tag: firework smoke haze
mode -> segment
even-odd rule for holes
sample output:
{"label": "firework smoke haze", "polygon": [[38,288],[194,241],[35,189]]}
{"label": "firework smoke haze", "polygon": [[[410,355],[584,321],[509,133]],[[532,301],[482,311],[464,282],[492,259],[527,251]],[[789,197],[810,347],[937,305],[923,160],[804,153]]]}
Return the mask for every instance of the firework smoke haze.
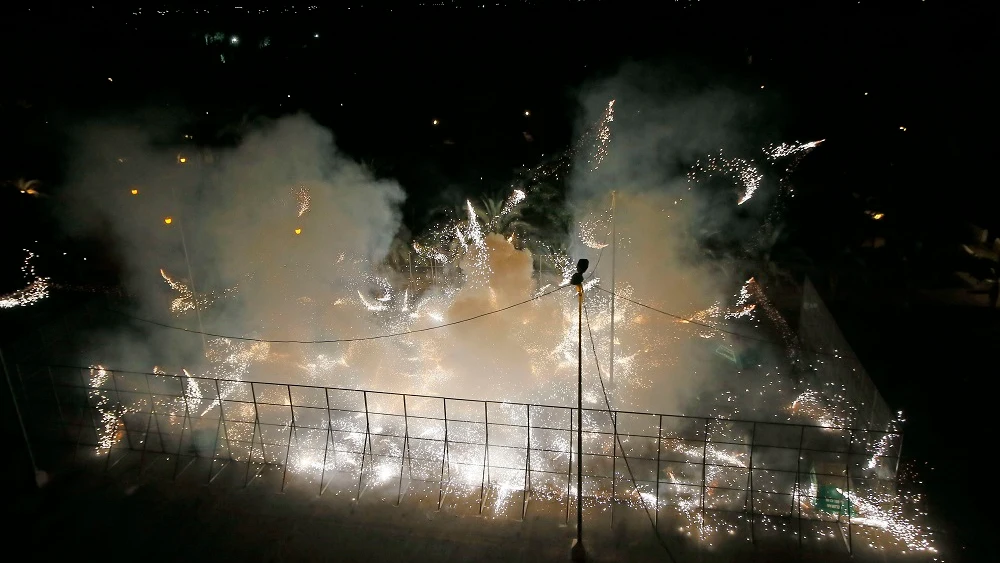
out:
{"label": "firework smoke haze", "polygon": [[[123,267],[126,287],[135,298],[138,315],[164,320],[167,300],[177,297],[161,275],[160,270],[187,285],[193,276],[197,292],[216,299],[209,328],[218,333],[242,335],[266,330],[268,338],[317,338],[316,305],[308,309],[295,300],[325,287],[327,295],[352,291],[343,281],[363,268],[359,264],[380,261],[400,223],[399,207],[406,195],[396,183],[374,179],[364,168],[338,153],[331,133],[303,114],[263,123],[246,135],[238,147],[208,156],[180,147],[161,144],[163,138],[183,138],[181,132],[143,122],[142,127],[94,124],[80,128],[67,191],[65,224],[87,234],[99,230],[112,240]],[[117,365],[144,366],[185,357],[179,350],[202,347],[200,338],[158,330],[155,334],[157,351],[149,357],[139,355],[115,358]],[[345,313],[339,328],[357,335],[371,332],[372,327]],[[177,324],[197,329],[191,314]],[[239,288],[238,296],[222,298],[232,288]],[[303,211],[303,198],[308,198],[308,209]]]}
{"label": "firework smoke haze", "polygon": [[[264,123],[246,133],[237,147],[205,155],[162,144],[155,128],[90,127],[83,131],[71,183],[70,222],[88,230],[102,229],[115,240],[139,316],[188,329],[274,340],[323,340],[398,335],[371,341],[305,344],[279,343],[253,349],[245,342],[216,340],[138,322],[90,347],[78,361],[146,370],[155,365],[175,374],[183,369],[219,377],[552,404],[575,403],[577,312],[571,290],[457,326],[404,335],[504,309],[565,283],[561,276],[533,272],[531,253],[518,247],[500,221],[480,219],[472,201],[465,204],[466,215],[431,231],[434,248],[412,247],[437,262],[437,278],[414,280],[381,264],[399,227],[403,191],[396,183],[376,180],[364,168],[338,154],[331,133],[300,114]],[[582,99],[589,130],[576,147],[568,202],[577,219],[569,241],[570,256],[554,256],[561,268],[589,257],[588,318],[596,338],[584,366],[586,405],[603,405],[594,356],[608,369],[611,300],[592,286],[610,287],[610,191],[617,190],[616,290],[679,315],[728,311],[741,281],[718,276],[717,264],[705,258],[699,237],[708,225],[730,231],[744,229],[732,218],[757,204],[756,198],[739,207],[739,189],[703,190],[686,181],[689,164],[740,139],[741,105],[732,92],[684,90],[637,67],[628,67],[618,76],[588,89]],[[611,394],[617,408],[695,414],[692,395],[712,387],[737,368],[712,354],[725,337],[705,341],[704,330],[618,302],[616,312],[616,384]],[[531,206],[531,185],[516,200]],[[182,138],[182,133],[166,131],[164,138]],[[547,181],[540,167],[534,181]]]}
{"label": "firework smoke haze", "polygon": [[[626,66],[610,79],[589,86],[581,97],[585,127],[601,119],[610,100],[615,100],[610,145],[599,167],[580,165],[580,159],[589,163],[596,148],[582,147],[571,177],[570,201],[578,224],[593,221],[596,241],[610,241],[610,191],[616,190],[615,224],[617,232],[615,279],[618,292],[630,292],[632,297],[667,311],[686,312],[703,309],[714,303],[732,301],[732,280],[720,278],[718,265],[707,259],[698,240],[708,231],[751,232],[758,223],[737,218],[738,191],[700,190],[688,183],[685,176],[691,164],[707,154],[717,154],[721,147],[739,147],[746,143],[747,106],[739,95],[726,88],[697,88],[678,75],[634,63]],[[717,364],[690,350],[689,330],[668,318],[647,312],[636,318],[663,326],[649,328],[667,335],[666,341],[677,340],[665,359],[640,368],[657,394],[656,407],[666,412],[691,412],[689,396],[712,385],[709,370]],[[570,248],[574,258],[587,257],[602,287],[611,288],[611,247],[601,249],[577,243]],[[617,331],[617,357],[625,358],[651,344],[641,340],[631,340],[625,326]],[[616,323],[627,320],[621,301]],[[607,341],[607,333],[594,336]],[[607,356],[602,358],[606,373]],[[591,300],[600,296],[591,291]],[[629,405],[633,408],[654,405]]]}

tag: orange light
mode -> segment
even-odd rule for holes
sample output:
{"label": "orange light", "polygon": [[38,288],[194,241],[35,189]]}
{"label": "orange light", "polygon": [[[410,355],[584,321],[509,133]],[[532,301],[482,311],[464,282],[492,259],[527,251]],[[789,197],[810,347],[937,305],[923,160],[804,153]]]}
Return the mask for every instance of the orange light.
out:
{"label": "orange light", "polygon": [[296,235],[300,235],[302,231],[302,229],[300,228],[296,228],[294,231]]}
{"label": "orange light", "polygon": [[178,159],[180,163],[186,163],[187,159],[185,157],[181,157]]}
{"label": "orange light", "polygon": [[131,190],[131,194],[134,195],[138,195],[139,191],[137,188],[132,188]]}
{"label": "orange light", "polygon": [[168,217],[164,218],[164,223],[168,225],[172,223],[172,217]]}

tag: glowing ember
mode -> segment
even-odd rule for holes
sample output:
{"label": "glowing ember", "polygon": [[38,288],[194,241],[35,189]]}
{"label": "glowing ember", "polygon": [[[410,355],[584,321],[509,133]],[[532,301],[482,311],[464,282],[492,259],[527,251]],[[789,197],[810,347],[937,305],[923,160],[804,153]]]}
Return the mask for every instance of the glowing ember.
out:
{"label": "glowing ember", "polygon": [[25,249],[27,255],[22,266],[22,271],[26,278],[30,280],[28,285],[25,288],[0,296],[0,308],[8,309],[17,307],[33,305],[49,296],[50,281],[48,277],[37,276],[32,260],[37,256],[32,252]]}

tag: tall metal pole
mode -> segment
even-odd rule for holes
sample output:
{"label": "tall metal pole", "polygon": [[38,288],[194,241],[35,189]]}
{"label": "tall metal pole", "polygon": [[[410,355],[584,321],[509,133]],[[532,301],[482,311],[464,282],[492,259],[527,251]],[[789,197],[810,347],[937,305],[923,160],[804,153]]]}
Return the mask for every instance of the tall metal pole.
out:
{"label": "tall metal pole", "polygon": [[612,247],[611,288],[611,304],[610,308],[611,316],[610,341],[609,383],[612,388],[615,384],[614,372],[615,374],[615,303],[616,299],[615,292],[615,278],[616,236],[615,214],[616,202],[616,192],[612,190],[612,206],[611,211],[612,239],[611,243]]}
{"label": "tall metal pole", "polygon": [[572,547],[571,556],[574,562],[585,562],[585,553],[582,535],[583,516],[582,501],[582,393],[583,389],[582,380],[582,338],[583,304],[584,295],[582,283],[576,286],[578,297],[578,396],[577,419],[577,470],[578,474],[577,483],[577,534],[575,543]]}
{"label": "tall metal pole", "polygon": [[[205,332],[200,311],[195,283],[193,276],[193,271],[191,266],[182,222],[178,227],[188,273],[188,278],[189,282],[197,318],[199,329],[203,343],[203,351],[207,352],[207,344],[205,336]],[[175,205],[177,204],[176,190],[172,185],[171,189]]]}

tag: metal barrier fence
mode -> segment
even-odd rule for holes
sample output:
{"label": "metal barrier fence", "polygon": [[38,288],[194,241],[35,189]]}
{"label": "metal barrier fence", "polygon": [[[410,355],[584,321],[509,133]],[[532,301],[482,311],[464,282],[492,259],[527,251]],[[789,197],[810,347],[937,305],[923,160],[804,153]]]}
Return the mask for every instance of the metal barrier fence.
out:
{"label": "metal barrier fence", "polygon": [[[321,387],[204,378],[191,376],[21,364],[8,368],[32,444],[61,444],[38,463],[49,466],[98,458],[107,470],[147,472],[154,466],[174,479],[190,474],[200,461],[206,483],[225,475],[248,486],[265,472],[280,474],[281,491],[290,483],[313,487],[320,496],[332,485],[352,492],[355,501],[372,489],[399,502],[419,487],[431,492],[439,509],[448,497],[461,497],[496,516],[525,518],[530,506],[568,519],[576,498],[575,408]],[[735,513],[749,523],[749,539],[754,540],[754,519],[791,518],[797,521],[801,545],[803,520],[833,521],[850,551],[862,516],[887,509],[893,500],[901,436],[891,432],[590,409],[583,409],[583,501],[586,506],[614,510],[644,509],[659,529],[665,516],[706,534],[727,532],[722,528],[705,531],[706,513]]]}
{"label": "metal barrier fence", "polygon": [[822,377],[822,381],[835,383],[843,389],[843,395],[850,403],[853,414],[851,419],[857,421],[851,425],[878,430],[889,430],[894,417],[889,407],[840,330],[835,320],[810,280],[806,278],[803,284],[803,293],[799,327],[799,340],[804,349],[803,356]]}

